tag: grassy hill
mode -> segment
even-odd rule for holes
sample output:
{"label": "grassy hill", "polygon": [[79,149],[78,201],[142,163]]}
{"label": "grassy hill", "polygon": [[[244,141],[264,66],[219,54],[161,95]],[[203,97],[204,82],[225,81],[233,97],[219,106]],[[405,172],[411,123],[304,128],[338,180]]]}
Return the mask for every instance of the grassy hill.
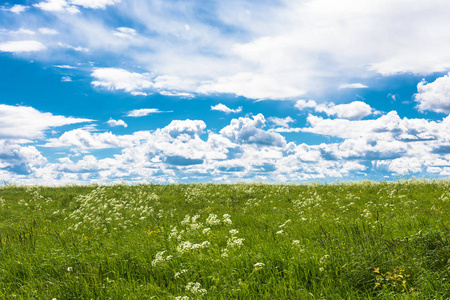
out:
{"label": "grassy hill", "polygon": [[410,180],[390,183],[360,182],[329,185],[310,184],[300,185],[238,184],[228,185],[204,184],[180,185],[136,185],[40,187],[0,186],[0,299],[273,299],[450,299],[450,181],[428,181]]}

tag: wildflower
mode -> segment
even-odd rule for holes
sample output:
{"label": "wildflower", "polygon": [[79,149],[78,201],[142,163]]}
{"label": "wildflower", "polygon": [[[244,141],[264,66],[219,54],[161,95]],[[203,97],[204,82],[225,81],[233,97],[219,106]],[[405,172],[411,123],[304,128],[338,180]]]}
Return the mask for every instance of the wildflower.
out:
{"label": "wildflower", "polygon": [[285,226],[292,221],[289,219],[285,222],[285,223],[279,226],[279,228],[281,228]]}
{"label": "wildflower", "polygon": [[68,267],[67,270],[69,272],[73,272],[73,268],[72,267]]}
{"label": "wildflower", "polygon": [[212,226],[216,225],[220,225],[220,221],[217,217],[217,215],[213,214],[209,214],[208,218],[206,219],[206,223]]}
{"label": "wildflower", "polygon": [[202,232],[202,233],[206,235],[206,234],[210,234],[211,233],[211,229],[208,227],[209,228],[204,228]]}
{"label": "wildflower", "polygon": [[221,250],[222,254],[220,255],[223,257],[228,257],[228,250],[229,249],[225,248]]}
{"label": "wildflower", "polygon": [[227,240],[227,246],[233,248],[240,248],[243,244],[244,238],[238,238],[234,236],[233,236]]}
{"label": "wildflower", "polygon": [[258,262],[260,263],[255,263],[254,266],[254,271],[257,271],[262,269],[265,265],[264,263]]}
{"label": "wildflower", "polygon": [[282,234],[285,232],[282,230],[280,230],[276,232],[277,235]]}
{"label": "wildflower", "polygon": [[233,236],[239,233],[239,231],[235,229],[233,229],[228,232]]}
{"label": "wildflower", "polygon": [[163,256],[166,251],[159,251],[161,252],[157,252],[157,253],[154,260],[153,259],[151,263],[153,267],[157,266],[158,264],[162,263],[171,259],[173,257],[170,255],[166,256],[166,258]]}
{"label": "wildflower", "polygon": [[300,241],[298,240],[293,240],[292,243],[292,245],[299,245],[300,243]]}
{"label": "wildflower", "polygon": [[183,269],[181,270],[180,271],[175,273],[174,278],[176,279],[180,277],[180,275],[185,273],[189,270]]}
{"label": "wildflower", "polygon": [[327,263],[329,257],[330,256],[326,254],[326,255],[323,256],[320,260],[320,264],[324,264]]}
{"label": "wildflower", "polygon": [[192,292],[191,293],[204,295],[208,293],[207,292],[206,289],[202,289],[201,286],[201,284],[197,282],[189,282],[186,286],[185,290],[188,292]]}

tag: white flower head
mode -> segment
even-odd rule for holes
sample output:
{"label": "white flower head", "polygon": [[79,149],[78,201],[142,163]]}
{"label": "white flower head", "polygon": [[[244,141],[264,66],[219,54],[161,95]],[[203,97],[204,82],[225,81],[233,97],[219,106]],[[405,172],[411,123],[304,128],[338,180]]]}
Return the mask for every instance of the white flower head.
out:
{"label": "white flower head", "polygon": [[256,263],[254,265],[254,270],[257,271],[262,269],[265,265],[264,263],[260,262]]}

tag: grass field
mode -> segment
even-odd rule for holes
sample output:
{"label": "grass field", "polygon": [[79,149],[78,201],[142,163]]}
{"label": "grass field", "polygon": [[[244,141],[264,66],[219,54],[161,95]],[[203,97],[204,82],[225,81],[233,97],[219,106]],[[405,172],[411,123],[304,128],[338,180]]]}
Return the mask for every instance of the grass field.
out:
{"label": "grass field", "polygon": [[200,184],[184,185],[122,185],[102,186],[26,187],[7,185],[0,188],[0,299],[253,299],[450,299],[450,181],[409,180],[396,182],[362,182],[327,185],[312,184],[300,185],[237,184],[229,185]]}

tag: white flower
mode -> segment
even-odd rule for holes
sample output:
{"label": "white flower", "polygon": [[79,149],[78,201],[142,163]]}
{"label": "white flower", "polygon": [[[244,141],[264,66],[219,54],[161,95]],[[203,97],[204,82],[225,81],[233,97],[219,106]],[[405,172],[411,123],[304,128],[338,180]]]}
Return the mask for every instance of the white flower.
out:
{"label": "white flower", "polygon": [[73,272],[73,268],[72,267],[68,267],[67,270],[69,272]]}
{"label": "white flower", "polygon": [[223,257],[228,257],[228,250],[229,249],[225,248],[221,250],[222,254],[220,255]]}
{"label": "white flower", "polygon": [[298,240],[293,240],[292,243],[292,245],[299,245],[300,243],[300,241]]}
{"label": "white flower", "polygon": [[208,227],[209,228],[204,228],[202,232],[204,234],[210,234],[211,233],[211,229]]}
{"label": "white flower", "polygon": [[206,289],[202,289],[201,286],[201,284],[197,282],[190,282],[186,285],[186,289],[185,290],[192,293],[197,294],[205,295],[207,293]]}
{"label": "white flower", "polygon": [[276,232],[277,235],[282,234],[285,232],[282,230]]}
{"label": "white flower", "polygon": [[216,225],[220,225],[220,221],[217,217],[217,215],[213,214],[209,214],[208,218],[206,219],[206,223],[213,226]]}
{"label": "white flower", "polygon": [[289,218],[285,223],[279,226],[281,228],[287,225],[287,224],[291,222],[291,221]]}
{"label": "white flower", "polygon": [[257,271],[262,269],[265,265],[264,263],[258,262],[259,263],[255,263],[254,266],[254,270]]}
{"label": "white flower", "polygon": [[227,240],[227,246],[233,248],[240,248],[243,244],[244,238],[238,238],[234,236],[233,236]]}
{"label": "white flower", "polygon": [[233,236],[239,233],[239,231],[235,229],[233,229],[228,232]]}
{"label": "white flower", "polygon": [[181,270],[180,271],[175,273],[174,277],[175,279],[179,278],[180,275],[185,273],[189,270],[183,269]]}

